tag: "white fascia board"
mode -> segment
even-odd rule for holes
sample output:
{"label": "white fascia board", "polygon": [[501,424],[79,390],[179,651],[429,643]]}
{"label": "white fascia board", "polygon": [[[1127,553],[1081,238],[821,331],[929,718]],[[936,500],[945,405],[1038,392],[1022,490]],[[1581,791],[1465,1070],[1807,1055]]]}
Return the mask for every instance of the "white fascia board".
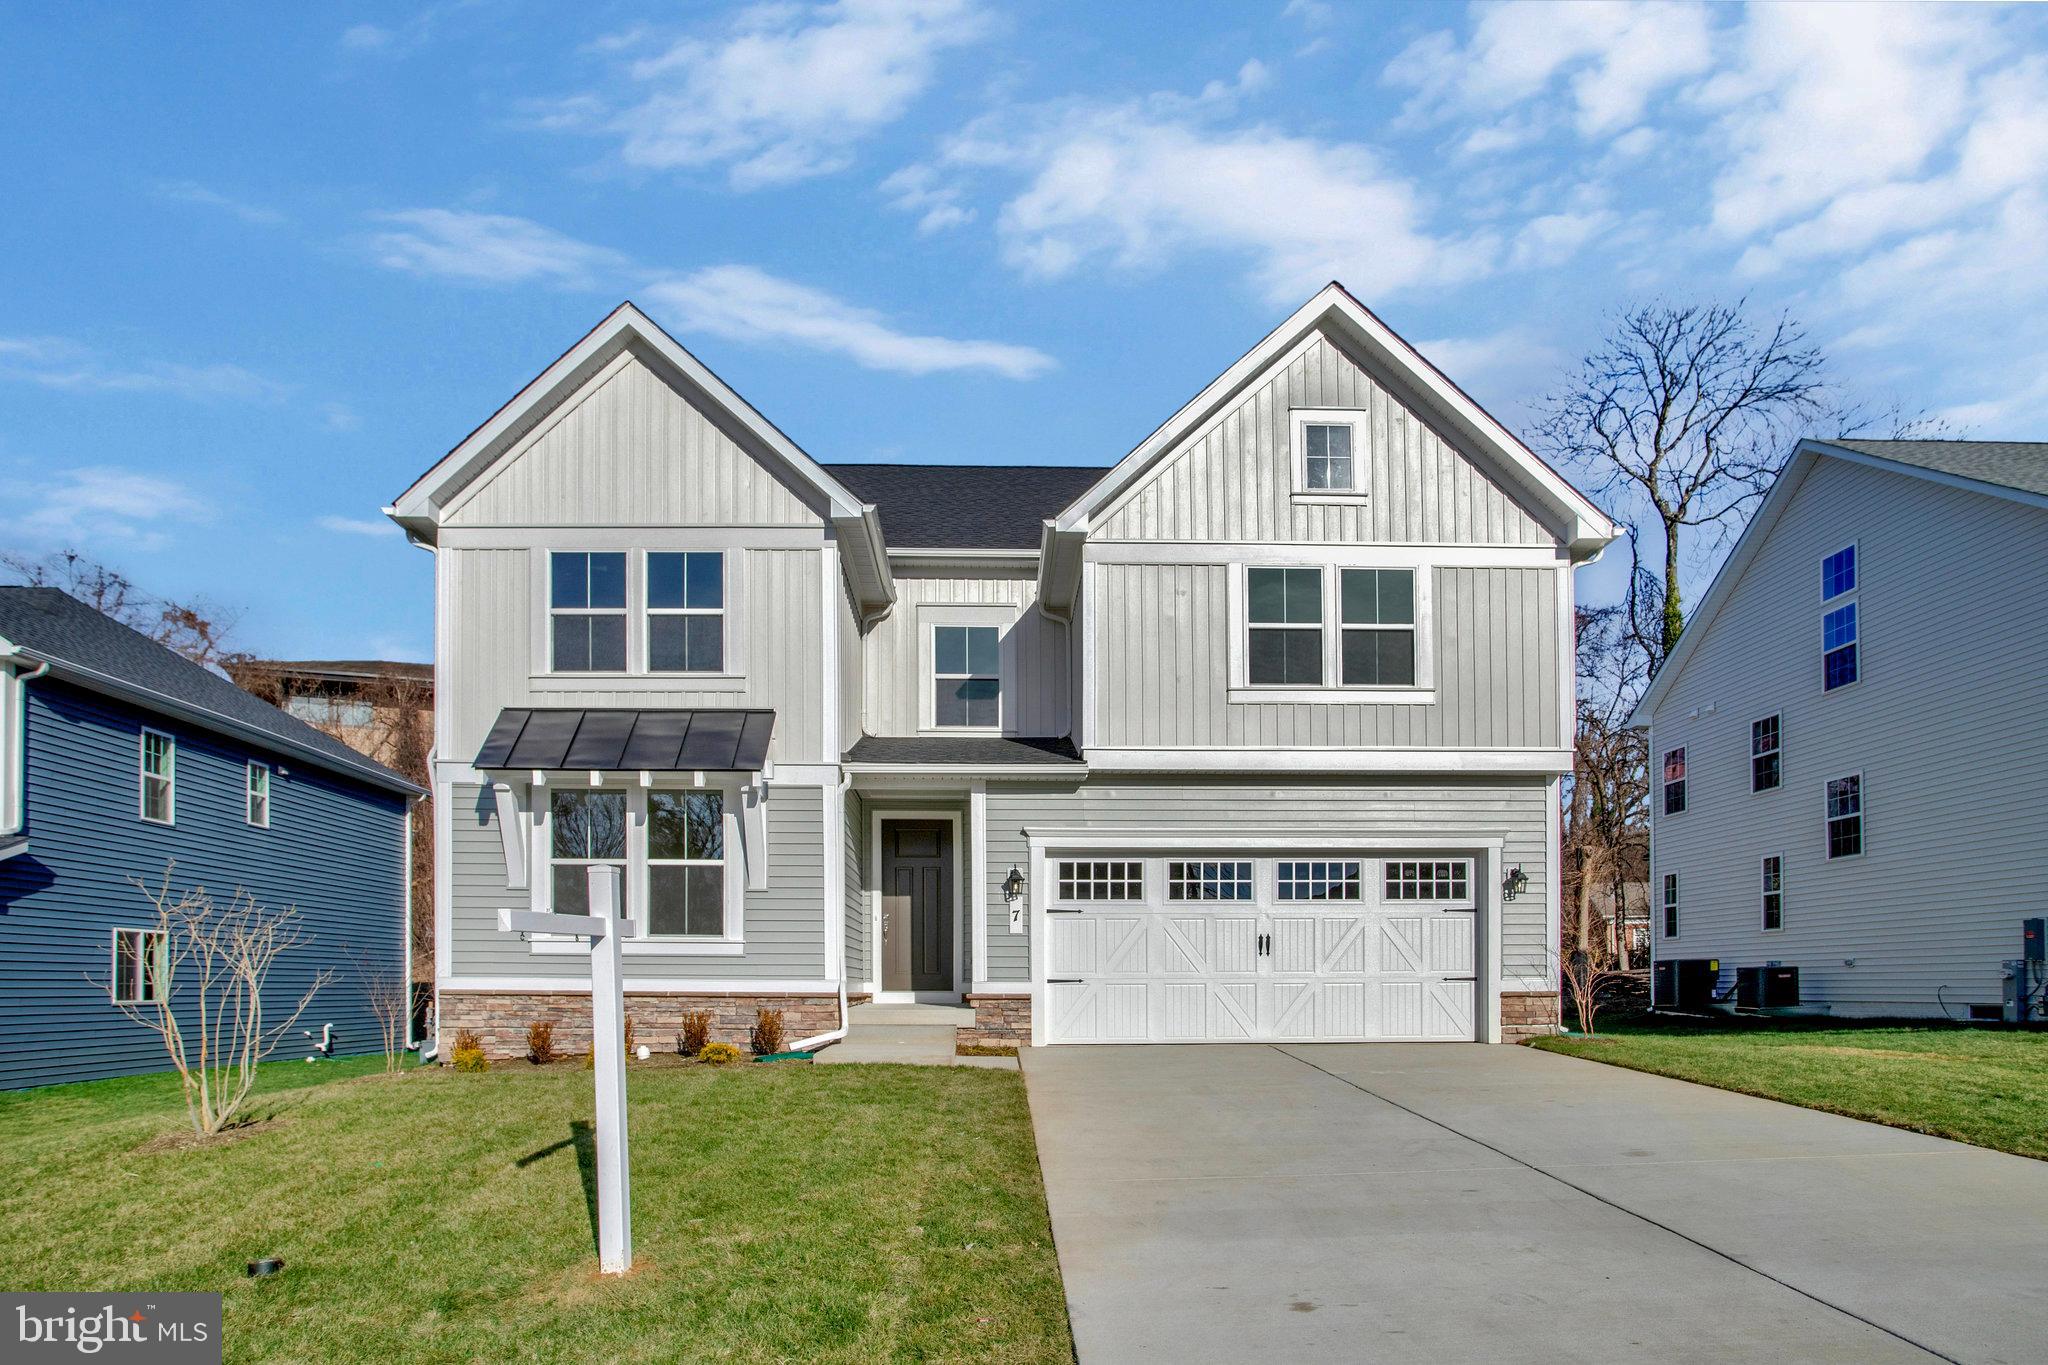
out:
{"label": "white fascia board", "polygon": [[858,776],[894,776],[920,778],[936,777],[957,779],[963,782],[994,781],[1006,778],[1025,779],[1043,779],[1049,777],[1087,777],[1089,765],[1075,763],[1047,764],[972,765],[898,764],[851,762],[843,765],[843,770]]}
{"label": "white fascia board", "polygon": [[1096,773],[1135,772],[1233,773],[1280,772],[1359,776],[1447,773],[1479,775],[1552,776],[1570,771],[1572,752],[1567,749],[1379,749],[1249,748],[1227,749],[1112,748],[1087,747],[1083,752],[1089,770]]}
{"label": "white fascia board", "polygon": [[1191,432],[1318,326],[1335,322],[1376,361],[1407,377],[1460,433],[1512,474],[1569,529],[1569,541],[1574,559],[1590,558],[1619,534],[1611,520],[1346,290],[1333,281],[1180,409],[1058,516],[1059,531],[1088,531],[1095,517]]}

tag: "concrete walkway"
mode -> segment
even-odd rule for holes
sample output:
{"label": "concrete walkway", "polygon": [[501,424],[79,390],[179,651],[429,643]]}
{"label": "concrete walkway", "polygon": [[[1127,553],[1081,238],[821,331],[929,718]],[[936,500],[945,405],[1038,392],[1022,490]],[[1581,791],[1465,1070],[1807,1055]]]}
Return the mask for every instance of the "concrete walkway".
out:
{"label": "concrete walkway", "polygon": [[817,1064],[884,1063],[943,1066],[971,1066],[1016,1070],[1018,1065],[1015,1057],[962,1057],[956,1055],[957,1029],[974,1024],[974,1011],[968,1007],[933,1004],[894,1004],[870,1002],[852,1007],[848,1013],[849,1034],[843,1041],[816,1053]]}
{"label": "concrete walkway", "polygon": [[1292,1360],[2037,1361],[2048,1328],[2048,1164],[1526,1048],[1388,1044],[1041,1049],[1026,1051],[1024,1067],[1078,1354],[1082,1362]]}

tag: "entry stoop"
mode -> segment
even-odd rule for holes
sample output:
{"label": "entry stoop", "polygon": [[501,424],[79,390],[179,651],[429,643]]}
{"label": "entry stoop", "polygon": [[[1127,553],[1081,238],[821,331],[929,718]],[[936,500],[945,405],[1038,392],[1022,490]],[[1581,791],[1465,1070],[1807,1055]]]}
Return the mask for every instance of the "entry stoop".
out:
{"label": "entry stoop", "polygon": [[975,1014],[972,1008],[951,1005],[871,1003],[850,1007],[848,1014],[849,1033],[844,1040],[815,1054],[817,1064],[884,1063],[939,1066],[962,1065],[1016,1069],[1015,1058],[960,1057],[955,1054],[960,1029],[974,1026]]}

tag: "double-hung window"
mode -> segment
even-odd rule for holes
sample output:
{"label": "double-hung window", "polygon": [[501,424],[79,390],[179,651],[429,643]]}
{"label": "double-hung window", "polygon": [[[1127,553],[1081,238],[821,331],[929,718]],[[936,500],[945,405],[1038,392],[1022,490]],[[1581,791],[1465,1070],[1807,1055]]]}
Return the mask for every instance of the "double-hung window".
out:
{"label": "double-hung window", "polygon": [[1863,851],[1863,805],[1860,773],[1829,780],[1826,785],[1826,830],[1828,858],[1833,859],[1860,855]]}
{"label": "double-hung window", "polygon": [[265,763],[250,762],[246,769],[245,798],[245,820],[248,825],[259,827],[268,827],[270,823],[270,769]]}
{"label": "double-hung window", "polygon": [[156,1003],[164,999],[168,976],[167,935],[161,930],[116,929],[113,935],[110,991],[113,1002],[125,1004]]}
{"label": "double-hung window", "polygon": [[146,728],[140,735],[140,817],[146,821],[168,825],[175,823],[175,741],[170,735]]}
{"label": "double-hung window", "polygon": [[719,792],[658,790],[647,792],[648,935],[721,937],[725,931],[723,795]]}
{"label": "double-hung window", "polygon": [[1416,638],[1413,570],[1401,569],[1345,569],[1341,570],[1341,676],[1344,686],[1413,686],[1416,678]]}
{"label": "double-hung window", "polygon": [[724,553],[717,551],[649,552],[646,556],[646,645],[648,672],[724,673],[725,669],[725,590]]}
{"label": "double-hung window", "polygon": [[1323,570],[1311,567],[1253,567],[1246,569],[1246,595],[1248,630],[1247,677],[1252,686],[1320,686],[1323,682]]}
{"label": "double-hung window", "polygon": [[1671,815],[1683,812],[1686,808],[1686,756],[1684,747],[1666,751],[1663,758],[1662,777],[1663,798],[1662,805],[1664,815]]}
{"label": "double-hung window", "polygon": [[1761,929],[1767,932],[1781,930],[1783,926],[1782,858],[1777,855],[1763,857],[1761,865]]}
{"label": "double-hung window", "polygon": [[628,916],[630,896],[626,886],[628,820],[627,793],[613,790],[550,790],[549,795],[549,853],[552,911],[557,914],[582,915],[589,914],[588,869],[593,866],[615,866],[622,872],[620,916]]}
{"label": "double-hung window", "polygon": [[1328,409],[1295,409],[1291,415],[1295,497],[1315,501],[1352,501],[1362,498],[1367,482],[1364,467],[1364,438],[1366,414],[1358,410],[1334,408]]}
{"label": "double-hung window", "polygon": [[1856,682],[1860,675],[1860,628],[1858,602],[1855,595],[1859,586],[1857,547],[1853,544],[1823,559],[1823,604],[1846,600],[1825,610],[1823,618],[1823,672],[1824,692]]}
{"label": "double-hung window", "polygon": [[555,672],[624,672],[627,667],[627,594],[625,553],[552,552],[550,559],[550,627],[552,639],[551,666]]}
{"label": "double-hung window", "polygon": [[1753,722],[1751,740],[1752,792],[1757,793],[1779,788],[1782,778],[1781,741],[1781,719],[1777,714]]}
{"label": "double-hung window", "polygon": [[1663,879],[1663,938],[1674,938],[1679,935],[1679,881],[1676,873],[1666,873]]}
{"label": "double-hung window", "polygon": [[995,728],[1001,725],[1000,632],[995,626],[941,625],[933,627],[933,725],[942,728]]}

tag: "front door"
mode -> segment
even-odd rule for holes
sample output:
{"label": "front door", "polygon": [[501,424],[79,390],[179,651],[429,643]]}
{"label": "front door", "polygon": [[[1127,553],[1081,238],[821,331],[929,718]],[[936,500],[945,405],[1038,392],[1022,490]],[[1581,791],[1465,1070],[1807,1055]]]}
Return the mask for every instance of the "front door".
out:
{"label": "front door", "polygon": [[949,823],[943,821],[903,820],[883,822],[882,891],[882,989],[886,991],[949,991],[953,989],[953,859]]}

